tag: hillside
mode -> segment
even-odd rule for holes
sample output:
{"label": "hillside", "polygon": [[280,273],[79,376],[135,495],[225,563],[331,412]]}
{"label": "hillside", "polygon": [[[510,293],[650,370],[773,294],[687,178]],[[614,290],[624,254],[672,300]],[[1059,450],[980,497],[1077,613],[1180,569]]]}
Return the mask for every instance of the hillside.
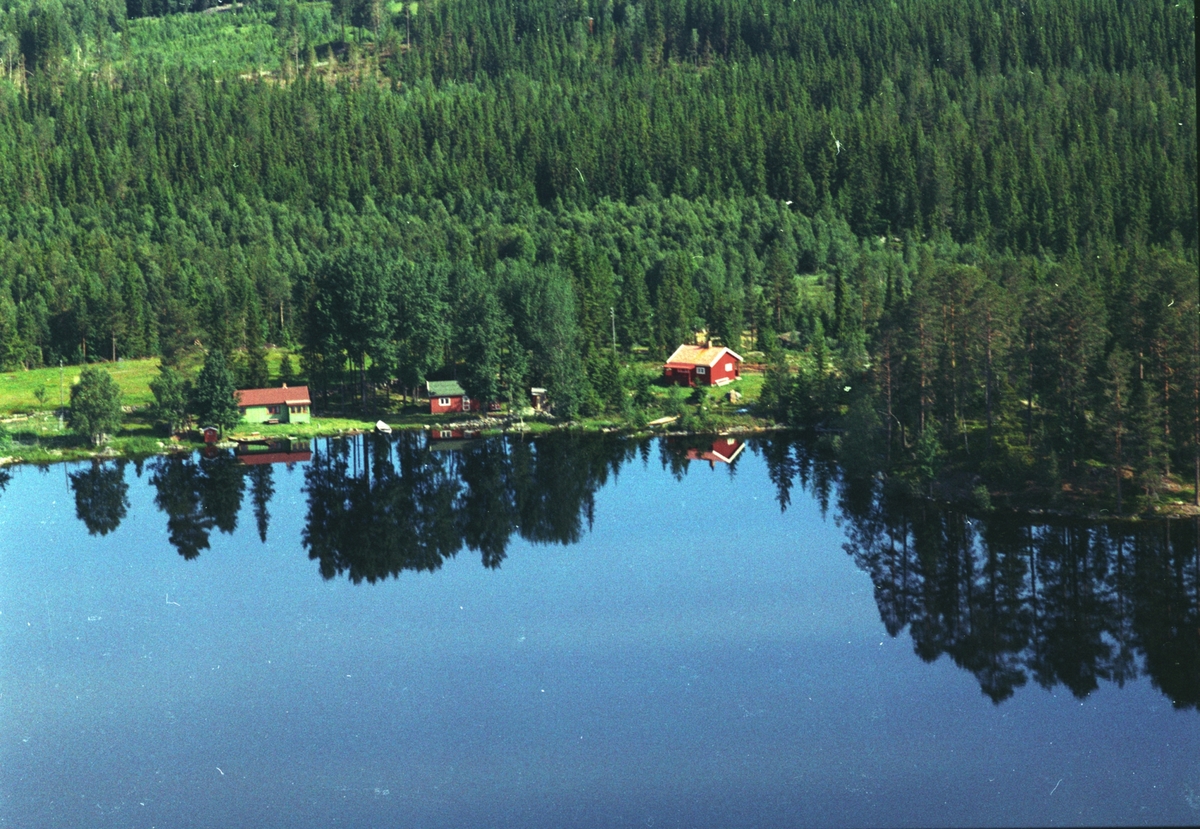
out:
{"label": "hillside", "polygon": [[635,375],[621,367],[636,346],[660,355],[697,334],[765,353],[775,367],[764,389],[763,415],[845,437],[843,452],[863,469],[903,470],[921,480],[965,476],[1005,492],[1061,493],[1065,484],[1109,504],[1119,483],[1146,502],[1200,483],[1200,335],[1198,317],[1194,3],[1063,0],[1014,5],[993,0],[872,2],[441,0],[414,4],[256,2],[214,9],[205,0],[7,0],[0,10],[0,369],[150,355],[176,362],[200,347],[233,351],[270,342],[301,349],[308,381],[328,400],[367,399],[369,382],[413,389],[428,377],[457,376],[475,396],[501,399],[529,385],[547,386],[564,416],[628,412]]}

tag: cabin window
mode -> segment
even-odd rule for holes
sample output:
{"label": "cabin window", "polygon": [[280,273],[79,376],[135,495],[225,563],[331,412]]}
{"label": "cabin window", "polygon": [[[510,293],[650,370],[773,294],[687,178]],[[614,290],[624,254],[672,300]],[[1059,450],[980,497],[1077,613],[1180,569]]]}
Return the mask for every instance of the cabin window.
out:
{"label": "cabin window", "polygon": [[696,366],[696,373],[699,375],[704,375],[707,371],[706,367],[702,366]]}
{"label": "cabin window", "polygon": [[725,364],[725,371],[729,372],[733,370],[733,364],[730,362]]}
{"label": "cabin window", "polygon": [[267,407],[268,414],[275,415],[279,413],[279,409],[278,405],[271,405]]}
{"label": "cabin window", "polygon": [[447,397],[440,397],[438,401],[439,406],[445,407],[449,407],[451,404],[451,398]]}

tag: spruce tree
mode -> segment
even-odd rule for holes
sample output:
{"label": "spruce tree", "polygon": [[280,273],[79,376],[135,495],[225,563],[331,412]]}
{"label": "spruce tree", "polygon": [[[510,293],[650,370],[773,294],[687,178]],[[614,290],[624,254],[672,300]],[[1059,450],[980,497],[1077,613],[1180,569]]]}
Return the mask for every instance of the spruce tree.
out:
{"label": "spruce tree", "polygon": [[192,407],[198,418],[202,427],[215,426],[223,432],[237,425],[241,417],[235,398],[235,386],[225,360],[224,354],[218,349],[213,349],[207,355],[194,390]]}

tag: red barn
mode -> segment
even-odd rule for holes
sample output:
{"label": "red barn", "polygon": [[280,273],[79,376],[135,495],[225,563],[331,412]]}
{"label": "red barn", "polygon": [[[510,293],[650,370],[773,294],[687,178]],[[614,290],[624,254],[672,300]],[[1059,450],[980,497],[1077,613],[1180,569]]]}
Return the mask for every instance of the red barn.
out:
{"label": "red barn", "polygon": [[430,414],[436,414],[462,412],[477,412],[481,410],[480,401],[469,398],[463,388],[455,381],[427,381],[427,392],[430,402]]}
{"label": "red barn", "polygon": [[691,387],[698,385],[721,386],[740,378],[740,368],[743,358],[727,347],[714,347],[710,344],[701,346],[691,345],[682,345],[673,353],[664,366],[664,380],[669,384],[685,385]]}

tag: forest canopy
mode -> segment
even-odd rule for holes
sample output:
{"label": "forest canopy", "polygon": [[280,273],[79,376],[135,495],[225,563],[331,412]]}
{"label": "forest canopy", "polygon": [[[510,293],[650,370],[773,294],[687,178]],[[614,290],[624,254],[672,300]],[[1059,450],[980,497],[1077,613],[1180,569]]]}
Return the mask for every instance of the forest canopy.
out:
{"label": "forest canopy", "polygon": [[530,383],[549,385],[574,412],[616,405],[603,348],[615,326],[619,346],[663,352],[694,331],[772,355],[780,342],[804,354],[798,377],[777,375],[768,400],[779,419],[802,425],[846,425],[881,435],[875,458],[915,451],[918,436],[970,454],[972,433],[984,435],[992,462],[1044,469],[1093,462],[1151,481],[1200,456],[1194,3],[1099,0],[874,0],[853,4],[816,0],[479,0],[208,3],[204,0],[2,0],[0,29],[0,368],[150,355],[171,360],[197,342],[230,354],[262,341],[302,346],[309,380],[319,387],[347,367],[413,388],[432,372],[461,374],[493,396]]}

